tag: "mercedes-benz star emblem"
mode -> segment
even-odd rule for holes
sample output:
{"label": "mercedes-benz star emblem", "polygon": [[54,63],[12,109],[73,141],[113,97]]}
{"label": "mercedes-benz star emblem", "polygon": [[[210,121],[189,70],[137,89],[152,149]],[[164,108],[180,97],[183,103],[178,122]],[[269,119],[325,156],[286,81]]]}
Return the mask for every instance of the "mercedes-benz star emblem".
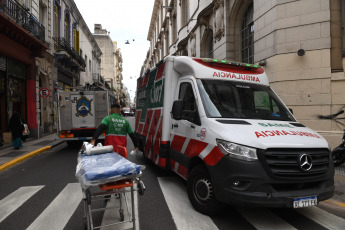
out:
{"label": "mercedes-benz star emblem", "polygon": [[304,171],[309,171],[311,169],[312,165],[312,159],[310,155],[306,154],[302,154],[299,159],[300,168]]}

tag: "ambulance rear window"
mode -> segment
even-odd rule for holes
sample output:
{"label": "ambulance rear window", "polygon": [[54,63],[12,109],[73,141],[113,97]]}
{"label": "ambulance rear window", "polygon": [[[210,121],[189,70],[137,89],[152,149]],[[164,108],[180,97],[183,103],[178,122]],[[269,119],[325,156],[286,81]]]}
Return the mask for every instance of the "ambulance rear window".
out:
{"label": "ambulance rear window", "polygon": [[272,120],[295,121],[292,115],[286,107],[269,87],[260,85],[218,80],[198,80],[198,87],[205,110],[208,117],[221,118],[232,118],[253,119]]}

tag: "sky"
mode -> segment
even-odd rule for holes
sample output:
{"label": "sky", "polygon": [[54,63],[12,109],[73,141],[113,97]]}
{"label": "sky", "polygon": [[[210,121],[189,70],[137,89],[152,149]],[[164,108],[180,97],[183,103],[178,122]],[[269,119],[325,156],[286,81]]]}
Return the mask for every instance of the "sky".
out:
{"label": "sky", "polygon": [[[105,29],[110,32],[110,36],[113,41],[117,41],[118,46],[121,50],[123,61],[123,83],[128,89],[132,100],[134,99],[136,87],[136,79],[139,77],[141,68],[146,57],[147,52],[149,49],[149,41],[147,41],[147,37],[152,13],[154,0],[74,0],[84,20],[92,34],[94,31],[94,24],[101,24],[103,29]],[[131,44],[124,44],[128,39]]]}

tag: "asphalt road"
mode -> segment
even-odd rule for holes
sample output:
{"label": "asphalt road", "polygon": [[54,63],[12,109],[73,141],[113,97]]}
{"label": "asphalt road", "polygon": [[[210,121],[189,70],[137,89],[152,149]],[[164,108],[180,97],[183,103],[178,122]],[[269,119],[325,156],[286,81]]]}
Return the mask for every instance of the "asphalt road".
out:
{"label": "asphalt road", "polygon": [[[152,163],[146,163],[140,153],[137,157],[129,155],[129,160],[146,167],[141,178],[145,182],[146,190],[143,196],[138,195],[137,207],[139,219],[139,229],[146,230],[162,229],[166,230],[203,229],[328,229],[342,229],[345,225],[345,207],[331,202],[322,202],[319,206],[296,210],[292,209],[240,209],[229,206],[223,214],[213,218],[199,214],[192,208],[187,196],[185,182],[174,174],[158,168]],[[66,229],[77,230],[85,228],[81,191],[80,186],[75,177],[78,148],[70,148],[65,143],[56,148],[34,157],[10,168],[0,173],[0,229]],[[99,213],[93,216],[96,224],[100,224],[104,218],[103,213]],[[133,149],[133,144],[128,137],[128,153]],[[3,204],[12,198],[12,205]],[[105,207],[106,203],[98,202],[99,207]],[[130,117],[129,121],[134,127],[134,118]],[[111,229],[125,229],[122,225]]]}

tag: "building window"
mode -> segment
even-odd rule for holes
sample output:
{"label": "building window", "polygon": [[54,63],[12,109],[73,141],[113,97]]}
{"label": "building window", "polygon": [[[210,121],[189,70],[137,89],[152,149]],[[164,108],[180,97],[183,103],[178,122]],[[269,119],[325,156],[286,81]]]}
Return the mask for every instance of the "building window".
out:
{"label": "building window", "polygon": [[342,45],[343,55],[344,57],[345,51],[345,2],[343,1],[341,1],[341,8],[342,20],[341,18],[342,22]]}
{"label": "building window", "polygon": [[213,38],[213,32],[214,31],[210,30],[207,37],[207,51],[208,51],[207,53],[209,58],[213,58],[214,56]]}
{"label": "building window", "polygon": [[189,4],[188,0],[182,0],[181,3],[181,25],[182,27],[186,25],[188,23],[189,17]]}
{"label": "building window", "polygon": [[75,23],[73,26],[73,36],[72,46],[79,54],[79,31],[77,30],[77,26]]}
{"label": "building window", "polygon": [[248,8],[243,19],[242,24],[242,38],[241,46],[242,62],[249,63],[254,63],[254,32],[253,11],[253,4],[251,4]]}
{"label": "building window", "polygon": [[68,42],[69,43],[70,43],[69,34],[69,29],[70,21],[69,14],[66,14],[65,17],[65,28],[64,26],[65,30],[65,38]]}
{"label": "building window", "polygon": [[175,43],[177,39],[177,23],[176,16],[173,17],[173,21],[172,25],[173,23],[172,27],[173,25],[173,29],[172,33],[173,31],[172,36],[173,34],[172,39],[173,39],[172,43]]}
{"label": "building window", "polygon": [[45,35],[47,35],[47,18],[48,20],[47,11],[47,6],[41,2],[39,2],[39,19],[40,23],[44,26],[45,30]]}
{"label": "building window", "polygon": [[204,57],[213,58],[214,56],[214,51],[213,42],[214,44],[213,35],[213,31],[210,29],[209,29],[205,31],[204,38],[202,42],[201,53],[202,56]]}
{"label": "building window", "polygon": [[169,32],[167,31],[165,35],[165,46],[166,44],[165,52],[166,56],[169,55]]}
{"label": "building window", "polygon": [[91,60],[89,60],[89,72],[91,72]]}
{"label": "building window", "polygon": [[55,5],[54,10],[54,35],[56,39],[59,38],[59,27],[60,21],[59,23],[60,17],[59,18],[60,13],[60,9],[58,5]]}

